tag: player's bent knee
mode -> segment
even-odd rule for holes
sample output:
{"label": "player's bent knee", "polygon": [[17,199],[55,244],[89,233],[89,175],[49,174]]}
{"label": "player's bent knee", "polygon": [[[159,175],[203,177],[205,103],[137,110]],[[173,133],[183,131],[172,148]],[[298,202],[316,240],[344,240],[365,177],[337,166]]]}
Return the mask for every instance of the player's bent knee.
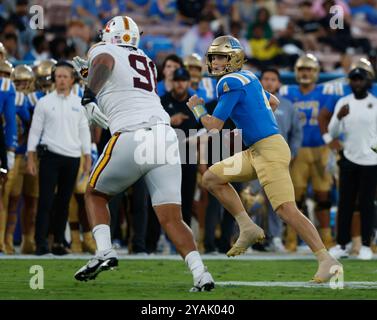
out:
{"label": "player's bent knee", "polygon": [[217,185],[221,184],[221,182],[219,178],[213,173],[211,171],[207,170],[204,174],[202,178],[202,184],[207,190],[211,192],[215,187]]}
{"label": "player's bent knee", "polygon": [[182,221],[181,206],[178,204],[170,203],[166,203],[168,204],[164,204],[153,206],[153,207],[156,213],[158,219],[161,225],[161,226],[165,226],[170,223],[177,223],[181,221]]}
{"label": "player's bent knee", "polygon": [[284,220],[284,221],[289,222],[292,217],[299,212],[298,210],[295,202],[286,202],[282,204],[276,209],[277,214]]}

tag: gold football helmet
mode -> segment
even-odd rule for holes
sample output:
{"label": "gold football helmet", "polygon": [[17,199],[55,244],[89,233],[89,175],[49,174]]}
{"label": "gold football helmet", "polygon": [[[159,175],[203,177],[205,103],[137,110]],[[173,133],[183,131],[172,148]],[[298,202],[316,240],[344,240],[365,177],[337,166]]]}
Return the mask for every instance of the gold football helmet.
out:
{"label": "gold football helmet", "polygon": [[5,60],[7,57],[7,51],[3,44],[3,43],[0,42],[0,60]]}
{"label": "gold football helmet", "polygon": [[0,77],[9,78],[10,78],[11,74],[13,70],[13,65],[7,60],[1,60],[0,63]]}
{"label": "gold football helmet", "polygon": [[41,90],[45,92],[48,92],[52,90],[54,84],[53,83],[51,75],[53,67],[57,62],[56,60],[52,59],[47,59],[49,60],[44,60],[40,62],[35,66],[34,65],[33,69],[35,76],[35,86],[37,90]]}
{"label": "gold football helmet", "polygon": [[17,91],[21,91],[25,93],[26,93],[30,92],[31,86],[34,79],[34,74],[30,66],[24,65],[19,65],[14,68],[14,69],[11,75],[11,79],[14,83],[16,87]]}
{"label": "gold football helmet", "polygon": [[[221,36],[215,39],[214,39],[207,52],[206,57],[206,62],[208,69],[209,75],[216,76],[220,76],[224,75],[228,73],[239,71],[242,67],[245,62],[245,54],[243,49],[239,41],[235,38],[231,36]],[[211,55],[223,55],[228,57],[228,61],[223,71],[215,73],[212,72],[212,60]]]}
{"label": "gold football helmet", "polygon": [[[320,66],[318,60],[314,55],[309,53],[310,54],[305,54],[298,58],[295,64],[295,71],[296,81],[300,84],[308,84],[315,83],[318,79],[320,68]],[[302,73],[301,68],[311,69],[310,74]]]}
{"label": "gold football helmet", "polygon": [[364,58],[360,58],[359,60],[351,64],[350,70],[348,71],[352,71],[353,69],[360,68],[365,70],[368,74],[370,80],[373,80],[375,77],[375,72],[373,67],[371,63],[368,59]]}

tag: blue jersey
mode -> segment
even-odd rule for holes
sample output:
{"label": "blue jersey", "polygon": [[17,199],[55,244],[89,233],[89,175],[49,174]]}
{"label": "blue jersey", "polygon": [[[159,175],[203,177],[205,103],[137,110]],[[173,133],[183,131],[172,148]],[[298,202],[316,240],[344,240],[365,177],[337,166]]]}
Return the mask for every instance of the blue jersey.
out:
{"label": "blue jersey", "polygon": [[304,94],[301,91],[298,85],[283,86],[280,90],[280,95],[291,101],[296,109],[299,113],[299,117],[303,128],[303,138],[302,147],[315,147],[324,145],[325,143],[322,138],[322,135],[318,123],[318,117],[319,113],[322,108],[332,109],[334,104],[334,98],[331,96],[327,86],[321,84],[316,86],[311,92]]}
{"label": "blue jersey", "polygon": [[40,99],[46,95],[47,94],[41,91],[36,91],[29,94],[28,95],[28,99],[30,103],[31,107],[31,111],[33,111],[37,103]]}
{"label": "blue jersey", "polygon": [[[331,105],[330,102],[328,108],[331,113],[333,113],[335,108],[336,103],[340,98],[353,93],[350,85],[347,83],[337,82],[339,83],[331,83],[332,88],[331,89],[330,93],[334,102]],[[377,97],[377,84],[373,82],[372,87],[369,91],[370,93],[376,97]]]}
{"label": "blue jersey", "polygon": [[4,116],[5,122],[4,131],[5,129],[5,140],[7,148],[17,148],[17,133],[16,118],[15,97],[16,93],[14,85],[9,79],[4,78],[0,78],[0,114]]}
{"label": "blue jersey", "polygon": [[18,144],[16,150],[16,154],[25,154],[27,149],[27,139],[28,131],[31,119],[30,112],[32,108],[31,104],[28,98],[25,94],[21,92],[17,92],[16,95],[16,103],[15,101],[17,120]]}
{"label": "blue jersey", "polygon": [[225,75],[219,81],[216,88],[218,100],[218,103],[213,113],[213,116],[225,122],[229,117],[234,123],[238,129],[242,129],[242,136],[245,145],[250,146],[262,139],[279,133],[279,129],[272,110],[269,103],[269,94],[264,91],[262,86],[257,77],[251,71],[240,71]]}
{"label": "blue jersey", "polygon": [[[213,77],[205,77],[200,81],[198,90],[202,90],[201,91],[204,97],[205,94],[205,98],[203,98],[205,101],[205,103],[208,103],[213,101],[216,100],[216,91],[217,79]],[[200,97],[201,97],[199,94],[197,95]]]}

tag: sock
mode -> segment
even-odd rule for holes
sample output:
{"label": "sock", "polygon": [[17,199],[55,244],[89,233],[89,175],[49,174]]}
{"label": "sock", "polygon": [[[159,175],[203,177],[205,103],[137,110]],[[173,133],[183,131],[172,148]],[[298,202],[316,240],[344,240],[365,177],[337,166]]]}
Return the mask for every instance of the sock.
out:
{"label": "sock", "polygon": [[199,253],[198,251],[191,251],[190,253],[186,255],[185,260],[186,263],[191,271],[195,280],[197,278],[204,272],[205,272],[205,268]]}
{"label": "sock", "polygon": [[325,261],[326,260],[330,258],[331,258],[331,256],[327,250],[328,249],[324,248],[314,253],[316,256],[319,262]]}
{"label": "sock", "polygon": [[97,250],[99,251],[103,251],[107,250],[112,249],[111,238],[110,228],[108,225],[104,224],[100,224],[100,225],[95,226],[92,231],[94,237],[97,245]]}
{"label": "sock", "polygon": [[240,231],[241,231],[251,224],[253,224],[253,222],[250,218],[246,211],[244,211],[239,213],[233,218],[235,218],[239,226]]}

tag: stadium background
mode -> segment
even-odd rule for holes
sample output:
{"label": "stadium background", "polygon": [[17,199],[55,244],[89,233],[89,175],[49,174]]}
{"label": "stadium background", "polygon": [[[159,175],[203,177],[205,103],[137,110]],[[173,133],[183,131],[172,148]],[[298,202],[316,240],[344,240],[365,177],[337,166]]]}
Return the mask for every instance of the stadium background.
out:
{"label": "stadium background", "polygon": [[[245,1],[229,0],[186,1],[160,0],[107,1],[95,0],[75,0],[71,1],[53,0],[19,1],[3,1],[0,5],[0,40],[4,45],[8,53],[8,60],[15,66],[21,64],[33,65],[39,59],[71,60],[76,55],[84,57],[91,46],[98,41],[98,32],[112,16],[126,14],[132,17],[138,24],[143,33],[140,47],[156,62],[160,72],[163,59],[170,53],[175,53],[182,57],[195,52],[203,54],[214,37],[231,33],[240,39],[249,52],[246,67],[258,75],[263,66],[276,66],[281,71],[283,84],[296,83],[293,68],[295,59],[304,52],[311,52],[320,60],[321,70],[318,82],[333,81],[342,81],[346,75],[352,62],[361,57],[368,57],[376,71],[377,51],[377,1],[357,0],[333,1],[317,0],[311,1],[289,0]],[[323,6],[340,5],[344,10],[345,31],[335,29],[334,34],[322,33],[323,21],[327,15]],[[44,30],[31,30],[29,23],[31,16],[29,9],[33,5],[38,5],[44,8]],[[373,281],[371,268],[368,264],[369,276],[359,280]],[[260,47],[261,43],[270,45],[268,52],[261,52]],[[254,35],[253,30],[259,28],[263,31],[261,37]],[[20,242],[19,225],[15,235],[15,242]],[[261,18],[263,9],[267,9],[267,21]],[[344,46],[333,40],[337,38],[344,39]],[[360,279],[356,275],[358,267],[354,267],[354,280]],[[198,28],[203,28],[203,34],[198,33]]]}

